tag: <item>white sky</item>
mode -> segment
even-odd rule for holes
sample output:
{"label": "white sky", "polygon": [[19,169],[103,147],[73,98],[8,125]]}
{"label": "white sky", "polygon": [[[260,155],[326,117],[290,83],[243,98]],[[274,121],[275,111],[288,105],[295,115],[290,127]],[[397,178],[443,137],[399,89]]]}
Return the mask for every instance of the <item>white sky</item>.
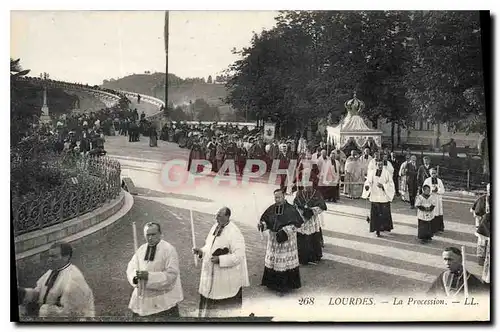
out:
{"label": "white sky", "polygon": [[[30,75],[37,76],[43,72],[48,72],[53,79],[94,84],[101,84],[103,79],[122,77],[134,73],[142,73],[148,70],[152,72],[165,72],[164,23],[165,13],[160,11],[14,11],[11,14],[11,58],[21,58],[21,65],[26,69],[31,69]],[[274,25],[277,12],[269,11],[170,11],[169,72],[182,77],[206,77],[219,74],[238,58],[230,52],[233,47],[239,49],[249,45],[252,35],[252,31],[259,32]]]}

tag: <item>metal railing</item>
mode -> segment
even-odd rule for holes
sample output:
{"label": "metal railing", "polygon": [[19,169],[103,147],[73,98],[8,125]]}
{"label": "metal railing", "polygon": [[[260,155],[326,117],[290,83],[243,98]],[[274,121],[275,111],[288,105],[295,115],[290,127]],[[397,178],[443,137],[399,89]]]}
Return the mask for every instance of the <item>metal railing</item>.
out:
{"label": "metal railing", "polygon": [[[15,236],[61,223],[68,220],[92,211],[98,208],[108,201],[117,197],[121,190],[121,181],[120,176],[121,168],[118,162],[107,157],[79,156],[70,161],[74,164],[77,175],[69,179],[63,184],[47,192],[18,196],[13,193],[12,202],[12,210]],[[67,164],[68,160],[58,162]]]}
{"label": "metal railing", "polygon": [[439,166],[437,166],[438,175],[443,181],[446,187],[449,187],[453,189],[458,189],[470,191],[473,190],[485,190],[487,184],[491,182],[490,176],[485,174],[473,172],[469,169],[456,169]]}

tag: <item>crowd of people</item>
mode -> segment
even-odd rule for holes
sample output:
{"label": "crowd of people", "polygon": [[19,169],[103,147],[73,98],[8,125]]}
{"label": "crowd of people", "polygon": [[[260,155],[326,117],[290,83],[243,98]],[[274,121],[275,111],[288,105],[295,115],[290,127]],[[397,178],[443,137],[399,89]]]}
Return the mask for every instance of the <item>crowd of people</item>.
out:
{"label": "crowd of people", "polygon": [[59,153],[65,151],[69,151],[73,153],[93,154],[102,155],[106,154],[104,147],[106,136],[113,136],[117,135],[128,136],[130,142],[136,142],[140,140],[141,134],[149,137],[150,141],[150,146],[157,146],[158,133],[155,126],[152,122],[147,120],[144,113],[139,115],[137,109],[124,109],[117,106],[109,108],[103,109],[98,111],[78,114],[72,113],[66,114],[60,117],[57,121],[35,125],[33,129],[44,135],[51,137],[54,143],[54,150]]}

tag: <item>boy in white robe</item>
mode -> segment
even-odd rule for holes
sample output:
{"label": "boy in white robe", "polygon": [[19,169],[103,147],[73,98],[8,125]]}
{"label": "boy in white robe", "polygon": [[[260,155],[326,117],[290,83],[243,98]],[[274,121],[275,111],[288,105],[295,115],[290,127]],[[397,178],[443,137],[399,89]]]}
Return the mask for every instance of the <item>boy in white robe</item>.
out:
{"label": "boy in white robe", "polygon": [[436,206],[434,210],[434,218],[432,222],[432,230],[434,234],[439,233],[444,231],[443,210],[443,194],[445,193],[445,189],[442,180],[437,177],[437,169],[431,168],[430,172],[431,176],[424,181],[423,185],[428,185],[431,189],[431,194],[435,197],[436,201]]}
{"label": "boy in white robe", "polygon": [[181,284],[178,256],[174,247],[169,243],[162,239],[161,226],[156,223],[147,223],[144,228],[144,233],[147,243],[140,246],[128,264],[126,273],[129,282],[134,288],[129,304],[129,308],[133,313],[135,317],[160,318],[175,317],[179,317],[179,312],[178,303],[183,300],[183,292]]}
{"label": "boy in white robe", "polygon": [[22,295],[21,303],[27,305],[31,303],[35,303],[39,306],[38,317],[95,317],[94,297],[93,293],[80,270],[76,266],[71,263],[72,253],[72,248],[70,244],[66,243],[54,243],[49,250],[49,270],[38,280],[35,288],[21,288],[20,292]]}
{"label": "boy in white robe", "polygon": [[217,221],[212,227],[205,241],[205,245],[201,248],[193,248],[193,253],[197,255],[202,260],[202,264],[199,291],[200,295],[199,316],[204,317],[221,317],[225,316],[232,317],[241,316],[242,304],[243,300],[242,293],[243,287],[247,287],[250,285],[246,258],[246,248],[244,238],[238,227],[232,222],[230,222],[231,210],[226,207],[219,209],[216,217]]}
{"label": "boy in white robe", "polygon": [[393,225],[390,205],[394,197],[395,191],[392,175],[384,168],[383,160],[379,160],[377,163],[377,170],[368,173],[366,181],[364,185],[364,191],[361,197],[367,199],[368,196],[371,203],[371,208],[369,220],[370,226],[370,232],[376,232],[376,236],[380,238],[380,232],[386,231],[389,232],[393,229]]}

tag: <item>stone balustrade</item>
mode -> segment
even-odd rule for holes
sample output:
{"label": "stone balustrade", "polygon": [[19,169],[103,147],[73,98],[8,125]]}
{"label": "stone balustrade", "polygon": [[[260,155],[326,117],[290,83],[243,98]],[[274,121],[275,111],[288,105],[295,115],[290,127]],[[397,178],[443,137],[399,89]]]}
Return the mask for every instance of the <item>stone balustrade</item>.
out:
{"label": "stone balustrade", "polygon": [[50,80],[46,80],[38,78],[32,77],[26,77],[25,80],[29,80],[31,83],[40,85],[49,88],[58,88],[63,89],[69,91],[76,91],[85,92],[89,94],[98,99],[104,103],[106,107],[112,107],[118,104],[121,97],[119,93],[114,94],[110,92],[101,90],[101,89],[95,86],[94,87],[86,85],[65,82]]}

